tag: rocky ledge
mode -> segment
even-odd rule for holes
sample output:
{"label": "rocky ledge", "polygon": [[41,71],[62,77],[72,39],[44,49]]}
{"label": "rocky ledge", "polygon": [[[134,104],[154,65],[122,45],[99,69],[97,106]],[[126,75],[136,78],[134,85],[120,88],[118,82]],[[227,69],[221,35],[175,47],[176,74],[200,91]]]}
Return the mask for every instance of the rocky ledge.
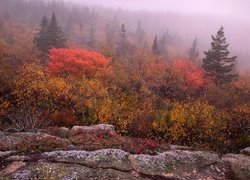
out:
{"label": "rocky ledge", "polygon": [[[250,179],[250,164],[249,147],[241,151],[241,154],[228,154],[220,156],[213,152],[198,151],[187,147],[177,146],[171,146],[163,151],[159,151],[154,154],[135,154],[124,150],[111,148],[105,149],[100,149],[89,151],[81,149],[77,149],[75,144],[70,140],[72,136],[81,133],[92,132],[94,128],[96,134],[99,131],[114,136],[118,136],[110,125],[105,130],[105,125],[101,125],[89,128],[82,127],[72,128],[71,130],[63,129],[63,131],[69,131],[67,137],[63,138],[56,136],[49,135],[45,133],[8,133],[0,133],[0,165],[0,179],[63,179],[67,180],[74,179],[136,179],[202,179]],[[35,140],[40,143],[44,143],[46,147],[46,140],[54,139],[53,143],[57,142],[55,149],[62,147],[61,150],[40,151],[36,149],[33,150],[35,142],[29,147],[31,151],[21,151],[16,147],[20,147],[19,143],[23,142],[21,137],[25,137],[28,142]]]}

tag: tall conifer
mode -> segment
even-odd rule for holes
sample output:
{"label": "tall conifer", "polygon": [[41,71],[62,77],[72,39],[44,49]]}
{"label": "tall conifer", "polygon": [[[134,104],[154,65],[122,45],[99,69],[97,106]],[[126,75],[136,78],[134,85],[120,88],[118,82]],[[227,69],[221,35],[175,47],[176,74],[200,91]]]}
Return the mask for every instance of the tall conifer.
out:
{"label": "tall conifer", "polygon": [[205,57],[203,60],[203,67],[206,71],[208,76],[212,76],[217,84],[222,84],[230,82],[239,75],[238,74],[235,70],[237,56],[229,57],[230,51],[229,53],[228,48],[229,44],[226,41],[226,39],[224,35],[224,29],[222,26],[214,37],[213,35],[212,38],[211,49],[206,52],[203,53],[205,53]]}

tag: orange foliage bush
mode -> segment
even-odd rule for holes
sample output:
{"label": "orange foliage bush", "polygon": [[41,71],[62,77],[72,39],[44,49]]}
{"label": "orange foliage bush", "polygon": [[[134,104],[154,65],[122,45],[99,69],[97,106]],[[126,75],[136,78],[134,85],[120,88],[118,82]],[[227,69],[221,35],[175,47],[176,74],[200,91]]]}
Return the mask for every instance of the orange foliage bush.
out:
{"label": "orange foliage bush", "polygon": [[109,65],[110,59],[106,58],[100,54],[95,52],[89,52],[85,50],[76,50],[62,49],[58,49],[52,48],[50,52],[49,58],[50,60],[47,67],[47,74],[50,76],[64,77],[68,75],[73,75],[77,77],[84,76],[91,77],[102,74],[106,72],[110,72],[111,70],[110,66]]}
{"label": "orange foliage bush", "polygon": [[193,90],[197,90],[198,89],[202,86],[203,86],[205,82],[204,73],[202,69],[196,64],[193,63],[193,62],[186,60],[177,60],[172,63],[172,64],[175,69],[181,74],[184,80],[185,85],[184,83],[185,90],[189,89]]}

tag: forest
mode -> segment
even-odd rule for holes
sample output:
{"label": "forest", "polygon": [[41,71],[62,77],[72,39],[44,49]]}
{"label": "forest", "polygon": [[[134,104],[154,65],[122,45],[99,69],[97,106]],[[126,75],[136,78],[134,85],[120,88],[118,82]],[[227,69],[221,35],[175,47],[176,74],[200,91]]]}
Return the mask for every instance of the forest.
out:
{"label": "forest", "polygon": [[[140,17],[144,16],[144,12],[133,13],[127,10],[118,10],[95,6],[76,5],[72,3],[59,1],[21,0],[0,0],[0,130],[34,131],[42,128],[54,126],[61,127],[71,127],[75,125],[113,124],[119,134],[134,137],[146,138],[176,144],[223,152],[236,152],[250,144],[250,74],[240,69],[237,54],[231,53],[229,48],[235,45],[227,40],[227,33],[228,29],[218,25],[216,32],[209,32],[213,36],[208,40],[210,45],[205,49],[204,53],[200,50],[198,37],[192,37],[190,41],[185,40],[182,36],[170,28],[161,29],[157,24],[151,24]],[[147,13],[148,17],[153,23],[158,14]]]}

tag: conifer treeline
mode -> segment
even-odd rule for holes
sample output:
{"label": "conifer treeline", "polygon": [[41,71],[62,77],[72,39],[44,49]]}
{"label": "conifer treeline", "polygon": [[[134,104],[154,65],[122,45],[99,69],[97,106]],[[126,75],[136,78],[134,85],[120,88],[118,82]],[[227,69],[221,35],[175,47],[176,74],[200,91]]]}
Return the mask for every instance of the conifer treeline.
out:
{"label": "conifer treeline", "polygon": [[56,48],[66,48],[67,46],[67,40],[64,35],[59,25],[58,25],[56,17],[54,13],[53,12],[51,19],[49,23],[48,20],[46,16],[44,16],[42,20],[40,25],[40,29],[36,36],[35,35],[34,41],[39,50],[40,50],[45,53],[48,53],[49,49],[53,47]]}

